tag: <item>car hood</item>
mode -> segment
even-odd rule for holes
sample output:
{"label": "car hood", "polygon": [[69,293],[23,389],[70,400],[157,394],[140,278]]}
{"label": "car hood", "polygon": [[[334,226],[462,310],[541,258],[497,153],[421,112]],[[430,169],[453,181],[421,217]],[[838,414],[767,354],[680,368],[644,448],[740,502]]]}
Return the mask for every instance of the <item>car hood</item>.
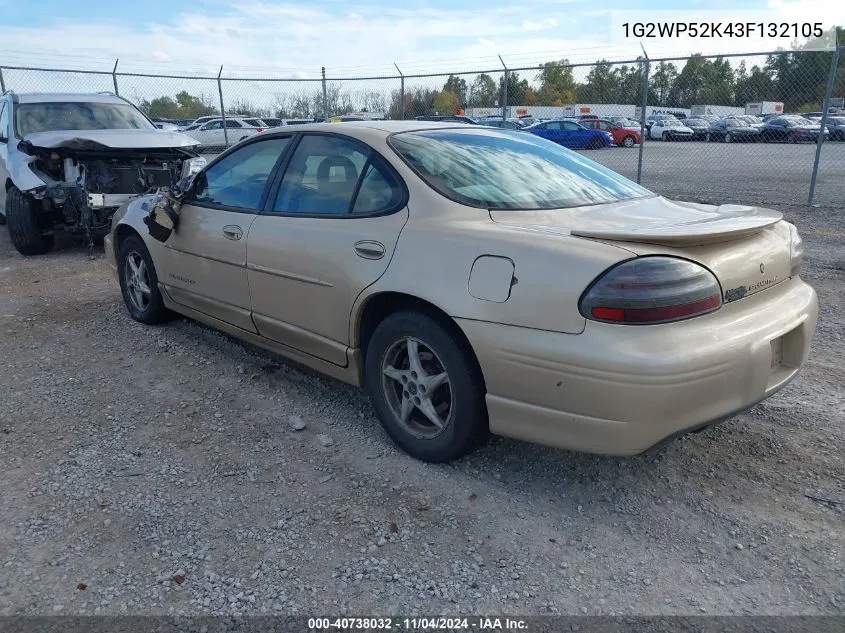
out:
{"label": "car hood", "polygon": [[115,149],[147,149],[192,148],[198,145],[199,141],[180,132],[155,129],[109,129],[105,130],[76,130],[37,132],[25,136],[23,141],[35,147],[54,149],[58,148],[88,150]]}
{"label": "car hood", "polygon": [[674,246],[712,243],[736,239],[753,234],[780,221],[783,214],[769,209],[740,205],[725,205],[717,206],[686,202],[670,201],[658,195],[614,203],[564,209],[529,211],[509,211],[491,210],[490,215],[493,221],[532,231],[551,232],[605,240],[669,245]]}

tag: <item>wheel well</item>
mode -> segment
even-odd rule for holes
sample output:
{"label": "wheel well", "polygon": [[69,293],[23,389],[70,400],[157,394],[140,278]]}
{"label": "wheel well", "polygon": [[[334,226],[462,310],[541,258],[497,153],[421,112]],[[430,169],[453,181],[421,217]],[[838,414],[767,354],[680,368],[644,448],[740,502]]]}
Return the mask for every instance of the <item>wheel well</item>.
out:
{"label": "wheel well", "polygon": [[140,237],[139,233],[135,229],[128,225],[124,224],[119,224],[115,233],[115,238],[113,246],[116,255],[118,253],[121,243],[130,236],[135,235]]}
{"label": "wheel well", "polygon": [[424,314],[437,322],[454,335],[476,367],[483,382],[483,374],[472,346],[462,330],[448,314],[432,303],[411,295],[395,292],[384,292],[371,297],[364,306],[358,323],[357,334],[357,342],[363,357],[366,357],[366,352],[369,341],[377,326],[389,315],[401,311],[412,311]]}

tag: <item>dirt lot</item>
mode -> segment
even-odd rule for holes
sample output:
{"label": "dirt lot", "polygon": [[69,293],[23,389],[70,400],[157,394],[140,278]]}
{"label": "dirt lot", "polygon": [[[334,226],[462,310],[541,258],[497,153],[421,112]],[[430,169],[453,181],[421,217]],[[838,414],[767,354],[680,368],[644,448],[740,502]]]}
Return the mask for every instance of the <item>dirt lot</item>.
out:
{"label": "dirt lot", "polygon": [[[812,357],[802,376],[773,399],[719,427],[681,439],[654,455],[623,459],[586,456],[499,439],[454,465],[431,466],[412,460],[392,447],[363,394],[185,320],[152,329],[129,320],[101,252],[91,261],[83,247],[68,243],[47,257],[21,258],[0,229],[0,614],[127,613],[471,614],[475,613],[712,614],[845,613],[845,397],[845,210],[783,209],[803,232],[808,251],[805,277],[817,288],[823,305]],[[291,431],[289,416],[301,416],[307,429]],[[334,443],[323,447],[316,435],[329,435]]]}

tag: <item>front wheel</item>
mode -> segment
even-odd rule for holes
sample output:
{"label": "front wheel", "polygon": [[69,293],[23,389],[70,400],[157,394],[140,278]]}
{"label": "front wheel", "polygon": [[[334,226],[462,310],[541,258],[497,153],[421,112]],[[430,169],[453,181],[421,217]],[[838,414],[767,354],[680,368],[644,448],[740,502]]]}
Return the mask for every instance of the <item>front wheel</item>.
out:
{"label": "front wheel", "polygon": [[118,255],[118,276],[124,302],[131,317],[139,322],[151,325],[165,322],[175,315],[165,307],[161,293],[158,287],[158,277],[150,253],[139,236],[131,235],[120,243]]}
{"label": "front wheel", "polygon": [[669,133],[667,132],[663,132],[662,135],[662,140],[664,141],[668,141],[669,139]]}
{"label": "front wheel", "polygon": [[5,214],[11,241],[20,254],[27,256],[46,254],[54,247],[54,234],[46,232],[43,224],[48,224],[48,218],[39,217],[36,207],[36,201],[22,192],[15,186],[11,186],[7,192]]}
{"label": "front wheel", "polygon": [[385,430],[397,445],[413,457],[428,462],[446,462],[465,455],[478,445],[488,432],[484,382],[472,351],[448,328],[429,316],[415,312],[397,312],[389,316],[378,325],[367,346],[365,365],[365,383],[378,417]]}
{"label": "front wheel", "polygon": [[626,136],[623,140],[623,146],[627,148],[633,147],[635,144],[635,140],[633,136]]}
{"label": "front wheel", "polygon": [[725,134],[724,141],[726,143],[731,143],[733,139],[731,133],[730,134],[729,132]]}

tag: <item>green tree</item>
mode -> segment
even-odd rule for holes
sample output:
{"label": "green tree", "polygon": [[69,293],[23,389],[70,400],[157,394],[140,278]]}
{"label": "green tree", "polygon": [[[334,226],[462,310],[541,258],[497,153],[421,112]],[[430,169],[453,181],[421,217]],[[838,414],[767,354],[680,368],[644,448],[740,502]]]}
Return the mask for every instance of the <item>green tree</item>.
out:
{"label": "green tree", "polygon": [[556,62],[548,62],[540,66],[540,86],[537,96],[540,105],[559,106],[569,103],[574,103],[576,99],[576,84],[571,66],[568,65],[568,60],[564,59]]}
{"label": "green tree", "polygon": [[450,74],[443,87],[443,91],[451,93],[455,95],[458,106],[463,107],[467,105],[467,93],[468,89],[466,80],[460,77]]}
{"label": "green tree", "polygon": [[459,104],[457,95],[452,92],[446,90],[442,90],[435,95],[433,99],[432,106],[435,112],[439,114],[453,114],[456,109],[458,109]]}
{"label": "green tree", "polygon": [[671,62],[660,62],[651,68],[650,87],[655,97],[656,105],[661,106],[667,106],[668,102],[673,85],[678,75],[677,67]]}
{"label": "green tree", "polygon": [[605,60],[601,60],[589,71],[585,83],[579,86],[576,91],[577,101],[583,103],[613,103],[619,96],[618,75],[612,71],[611,64]]}
{"label": "green tree", "polygon": [[468,98],[467,102],[470,107],[493,107],[498,99],[496,83],[490,75],[483,73],[476,77],[470,85],[468,91]]}

